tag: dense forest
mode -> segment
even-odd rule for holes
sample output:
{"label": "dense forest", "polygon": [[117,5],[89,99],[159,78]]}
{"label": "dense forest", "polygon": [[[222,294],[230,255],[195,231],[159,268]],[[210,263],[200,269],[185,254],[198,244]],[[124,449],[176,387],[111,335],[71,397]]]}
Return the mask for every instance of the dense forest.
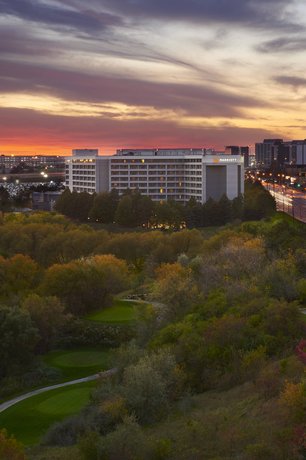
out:
{"label": "dense forest", "polygon": [[[0,334],[0,399],[4,400],[30,389],[58,381],[56,370],[43,364],[42,356],[53,350],[83,346],[109,347],[113,350],[109,367],[115,371],[107,379],[102,376],[92,388],[90,398],[80,411],[49,426],[37,445],[24,447],[6,425],[0,433],[0,458],[7,460],[64,460],[73,457],[77,460],[155,460],[228,459],[297,460],[306,458],[306,390],[305,375],[306,353],[306,316],[302,313],[306,303],[306,237],[305,225],[273,210],[270,200],[255,184],[253,196],[246,196],[241,215],[225,226],[164,232],[155,230],[115,232],[84,224],[55,213],[38,213],[30,215],[4,214],[0,227]],[[101,324],[88,322],[88,316],[104,309],[118,296],[142,299],[135,311],[135,320],[127,324]],[[259,205],[271,216],[261,220],[247,220],[249,210]],[[104,198],[97,195],[91,205]]]}

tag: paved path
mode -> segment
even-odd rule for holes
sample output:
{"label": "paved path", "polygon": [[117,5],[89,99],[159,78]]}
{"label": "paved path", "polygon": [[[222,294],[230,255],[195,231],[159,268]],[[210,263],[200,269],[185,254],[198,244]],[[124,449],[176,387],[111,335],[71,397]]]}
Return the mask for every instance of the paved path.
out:
{"label": "paved path", "polygon": [[51,390],[81,383],[88,382],[113,375],[117,370],[115,368],[90,376],[63,383],[53,385],[38,389],[16,397],[10,400],[0,404],[0,413],[3,412],[10,407],[22,401],[31,397]]}

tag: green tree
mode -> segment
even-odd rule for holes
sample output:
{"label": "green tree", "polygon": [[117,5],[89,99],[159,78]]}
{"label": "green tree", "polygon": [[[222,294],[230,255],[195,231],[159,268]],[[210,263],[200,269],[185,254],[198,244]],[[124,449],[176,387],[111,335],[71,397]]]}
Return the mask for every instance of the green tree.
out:
{"label": "green tree", "polygon": [[131,196],[129,195],[125,195],[120,199],[115,215],[115,222],[119,225],[127,227],[131,227],[135,226],[135,220],[133,206],[133,201]]}
{"label": "green tree", "polygon": [[174,356],[166,349],[141,357],[136,364],[132,364],[125,369],[121,386],[119,392],[123,397],[129,412],[135,414],[140,423],[151,423],[158,420],[169,411],[172,402],[179,397],[182,391],[184,378],[177,365]]}
{"label": "green tree", "polygon": [[177,229],[181,226],[184,216],[184,209],[180,204],[170,200],[166,202],[156,202],[154,205],[154,213],[152,219],[152,223],[157,226],[161,226],[166,227]]}
{"label": "green tree", "polygon": [[115,215],[115,220],[117,224],[128,227],[134,227],[143,225],[147,225],[152,214],[153,210],[153,203],[150,197],[145,196],[141,195],[138,190],[127,190],[125,194],[121,198],[117,207]]}
{"label": "green tree", "polygon": [[0,356],[0,360],[1,364],[0,369],[0,377],[4,377],[11,373],[19,371],[29,364],[33,357],[33,353],[38,340],[38,332],[31,320],[29,313],[16,307],[12,307],[0,306],[0,335],[1,339]]}
{"label": "green tree", "polygon": [[89,213],[89,217],[94,220],[104,223],[108,224],[109,223],[113,223],[115,219],[115,214],[119,201],[119,196],[117,190],[114,189],[110,192],[106,192],[100,193],[95,196],[92,207]]}
{"label": "green tree", "polygon": [[149,440],[142,429],[136,421],[135,417],[129,416],[124,418],[123,422],[117,426],[117,427],[113,432],[102,438],[98,444],[98,458],[109,459],[131,460],[152,459],[152,451],[151,444]]}
{"label": "green tree", "polygon": [[40,335],[40,339],[37,345],[37,348],[40,353],[46,352],[54,343],[67,323],[71,319],[70,315],[67,315],[63,306],[57,297],[41,297],[36,294],[31,294],[23,301],[22,305],[23,309],[29,312],[31,318]]}
{"label": "green tree", "polygon": [[75,191],[71,193],[67,188],[62,194],[57,201],[55,206],[55,210],[73,219],[81,221],[87,221],[89,216],[90,209],[92,208],[94,197],[94,195],[86,192],[81,192],[79,193]]}
{"label": "green tree", "polygon": [[232,220],[232,204],[228,197],[224,194],[221,198],[218,203],[218,221],[219,225],[224,225]]}
{"label": "green tree", "polygon": [[193,196],[188,202],[185,207],[184,210],[184,219],[188,228],[193,228],[202,227],[203,225],[203,213],[202,204],[196,201],[196,200]]}
{"label": "green tree", "polygon": [[232,201],[232,215],[233,219],[242,219],[243,215],[244,202],[244,198],[242,194],[238,195],[240,196],[234,198]]}
{"label": "green tree", "polygon": [[10,196],[7,190],[2,186],[1,188],[0,186],[0,213],[2,214],[7,211],[11,208],[11,203]]}
{"label": "green tree", "polygon": [[72,195],[71,191],[67,187],[64,191],[60,196],[57,201],[55,205],[55,210],[62,214],[66,216],[70,216],[72,201]]}
{"label": "green tree", "polygon": [[203,216],[203,225],[206,226],[211,226],[218,225],[219,213],[219,211],[217,203],[211,197],[203,204],[202,208]]}
{"label": "green tree", "polygon": [[268,217],[274,214],[276,210],[276,204],[275,200],[267,190],[258,182],[253,183],[247,180],[245,184],[244,207],[244,218],[247,220],[255,220],[260,219],[264,217]]}

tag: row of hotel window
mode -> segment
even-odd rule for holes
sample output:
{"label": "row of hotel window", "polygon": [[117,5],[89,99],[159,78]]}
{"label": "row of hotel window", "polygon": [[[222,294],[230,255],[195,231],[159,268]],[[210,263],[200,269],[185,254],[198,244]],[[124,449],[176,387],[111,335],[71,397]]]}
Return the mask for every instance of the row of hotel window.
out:
{"label": "row of hotel window", "polygon": [[[160,181],[135,181],[133,182],[112,182],[112,188],[126,188],[130,187],[134,188],[137,187],[145,187],[143,188],[152,187],[175,187],[173,188],[182,187],[191,187],[202,188],[202,182],[188,181],[182,182],[176,183],[178,182]],[[82,177],[78,178],[74,178],[72,183],[76,185],[85,185],[94,186],[96,181]],[[66,183],[69,183],[69,178],[66,178]]]}
{"label": "row of hotel window", "polygon": [[[113,182],[111,185],[112,188],[118,188],[119,191],[125,190],[129,187],[134,189],[139,188],[139,190],[148,193],[166,193],[168,190],[168,193],[172,193],[176,191],[182,192],[183,190],[187,190],[192,192],[199,193],[202,191],[202,184],[184,184],[168,183],[166,187],[164,183],[129,183],[117,183]],[[81,181],[73,180],[73,186],[95,188],[95,182]]]}
{"label": "row of hotel window", "polygon": [[[154,159],[111,159],[111,166],[115,164],[168,164],[172,163],[177,164],[189,164],[202,163],[202,159],[163,159],[158,158]],[[95,159],[82,159],[72,159],[72,165],[79,164],[89,165],[91,164],[95,165],[96,161]],[[68,167],[70,162],[65,165]]]}
{"label": "row of hotel window", "polygon": [[[133,184],[143,184],[143,185],[160,183],[164,184],[166,183],[171,186],[173,186],[191,183],[194,185],[202,186],[202,180],[197,177],[182,178],[184,177],[172,177],[156,176],[155,178],[151,177],[149,179],[142,177],[137,177],[129,178],[132,180],[128,180],[128,177],[124,177],[125,181],[119,180],[118,181],[119,177],[113,177],[113,183],[115,180],[118,185]],[[75,181],[95,182],[95,177],[84,175],[74,175],[72,179],[74,184]],[[66,182],[69,182],[70,176],[66,174]]]}
{"label": "row of hotel window", "polygon": [[[121,164],[119,165],[111,165],[111,169],[135,169],[140,170],[145,169],[152,170],[161,168],[166,169],[193,169],[202,170],[202,165],[177,164],[171,165],[164,164],[144,165]],[[88,164],[73,164],[71,169],[87,169],[92,170],[96,169],[96,165]],[[66,170],[69,170],[69,165],[66,165]]]}
{"label": "row of hotel window", "polygon": [[194,166],[172,165],[152,165],[148,166],[124,165],[120,165],[116,166],[112,166],[110,171],[119,170],[128,170],[145,171],[149,171],[149,172],[153,171],[157,169],[168,170],[166,171],[177,170],[183,171],[196,170],[202,173],[202,167],[200,166]]}
{"label": "row of hotel window", "polygon": [[159,158],[149,159],[124,159],[120,158],[122,159],[111,159],[111,165],[115,164],[116,163],[127,163],[131,164],[136,163],[140,164],[149,163],[155,163],[153,164],[160,163],[164,164],[173,163],[184,163],[182,164],[189,163],[202,163],[202,159],[188,159],[182,158],[178,159],[163,159]]}

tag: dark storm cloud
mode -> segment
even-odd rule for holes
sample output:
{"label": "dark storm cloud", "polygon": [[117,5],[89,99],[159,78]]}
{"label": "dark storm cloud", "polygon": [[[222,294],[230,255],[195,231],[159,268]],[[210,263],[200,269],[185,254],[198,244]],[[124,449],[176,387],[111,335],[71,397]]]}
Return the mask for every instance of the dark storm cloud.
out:
{"label": "dark storm cloud", "polygon": [[[290,14],[284,15],[287,7],[295,3],[291,0],[183,0],[105,0],[101,2],[120,14],[125,14],[131,17],[152,18],[209,23],[208,22],[241,24],[247,26],[278,28],[293,28],[294,18],[290,18]],[[102,4],[98,1],[94,0],[96,5]]]}
{"label": "dark storm cloud", "polygon": [[89,32],[93,32],[102,30],[109,26],[122,24],[121,20],[118,16],[105,12],[98,12],[88,8],[89,2],[84,2],[83,7],[78,10],[72,9],[65,7],[65,1],[62,8],[50,3],[42,3],[41,0],[36,1],[30,0],[0,0],[0,15],[14,16],[29,21],[46,24],[57,27],[62,26],[70,28],[83,30]]}
{"label": "dark storm cloud", "polygon": [[281,84],[296,87],[294,88],[302,87],[306,87],[306,78],[304,78],[293,76],[278,76],[274,78],[274,81]]}
{"label": "dark storm cloud", "polygon": [[221,90],[211,86],[173,83],[151,82],[134,79],[122,78],[113,78],[105,76],[98,76],[31,65],[14,63],[7,61],[0,61],[1,72],[0,89],[3,93],[8,92],[28,92],[46,94],[59,97],[68,100],[95,103],[108,103],[115,102],[137,106],[150,106],[161,109],[167,109],[182,110],[187,113],[195,116],[220,117],[230,117],[239,116],[241,108],[263,106],[264,103],[246,95],[239,95]]}
{"label": "dark storm cloud", "polygon": [[273,40],[267,41],[261,44],[257,48],[257,50],[263,53],[278,53],[299,52],[304,52],[306,48],[306,37],[304,38],[298,37],[294,38],[286,37],[282,37]]}

